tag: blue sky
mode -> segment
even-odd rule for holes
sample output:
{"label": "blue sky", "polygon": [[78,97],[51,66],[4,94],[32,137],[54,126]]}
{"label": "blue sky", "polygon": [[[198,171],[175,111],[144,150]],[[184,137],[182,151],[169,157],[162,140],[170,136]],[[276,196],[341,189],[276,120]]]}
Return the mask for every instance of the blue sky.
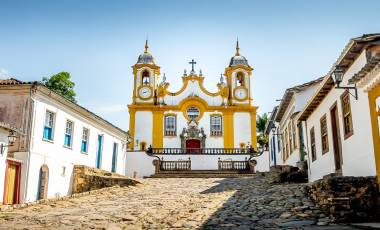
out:
{"label": "blue sky", "polygon": [[326,0],[314,1],[277,1],[273,0],[261,1],[214,1],[210,0],[174,1],[167,0],[155,1],[34,1],[0,0],[0,71],[2,76],[10,75],[22,80],[39,80],[43,77],[62,71],[69,71],[76,85],[77,97],[79,103],[127,131],[129,119],[126,105],[131,102],[133,85],[132,66],[143,49],[145,38],[149,38],[150,52],[154,55],[162,73],[166,73],[167,81],[171,83],[170,90],[175,91],[181,87],[181,78],[184,68],[190,69],[189,61],[193,58],[198,62],[196,69],[201,69],[205,77],[205,85],[211,91],[216,91],[215,85],[234,52],[236,37],[239,37],[241,52],[248,60],[254,71],[252,77],[254,104],[259,106],[259,114],[270,111],[286,88],[320,77],[329,70],[350,38],[360,36],[365,33],[380,32],[379,13],[380,1],[331,1]]}

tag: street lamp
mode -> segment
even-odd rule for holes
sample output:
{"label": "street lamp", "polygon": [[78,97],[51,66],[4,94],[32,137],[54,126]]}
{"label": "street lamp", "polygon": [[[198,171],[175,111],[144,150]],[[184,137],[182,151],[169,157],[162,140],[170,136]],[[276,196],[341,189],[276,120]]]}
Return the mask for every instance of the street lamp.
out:
{"label": "street lamp", "polygon": [[[342,67],[338,66],[337,65],[334,71],[333,70],[333,75],[336,86],[334,87],[337,89],[344,89],[348,91],[356,100],[358,100],[358,96],[356,84],[355,85],[351,87],[347,86],[340,86],[341,81],[342,82],[344,74],[344,71]],[[351,94],[349,90],[352,89],[354,90],[354,94]]]}
{"label": "street lamp", "polygon": [[1,155],[3,155],[6,147],[12,146],[15,142],[17,138],[15,132],[11,130],[9,133],[8,138],[8,145],[1,144],[0,147],[0,151]]}
{"label": "street lamp", "polygon": [[127,146],[130,146],[131,142],[132,144],[133,138],[130,133],[131,132],[127,131],[126,136]]}

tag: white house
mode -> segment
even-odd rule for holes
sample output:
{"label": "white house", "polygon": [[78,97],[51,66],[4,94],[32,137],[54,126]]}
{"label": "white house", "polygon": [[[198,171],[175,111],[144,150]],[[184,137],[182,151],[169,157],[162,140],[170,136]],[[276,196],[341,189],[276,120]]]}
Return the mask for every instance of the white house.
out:
{"label": "white house", "polygon": [[[13,79],[0,80],[0,120],[9,124],[20,130],[23,134],[18,137],[16,143],[9,148],[7,158],[13,160],[7,162],[18,162],[17,174],[13,178],[15,187],[13,202],[9,200],[5,203],[19,203],[34,201],[38,199],[64,196],[71,193],[73,165],[85,165],[123,174],[125,173],[126,132],[108,122],[75,103],[64,98],[37,82],[23,82]],[[7,180],[11,178],[6,176]]]}
{"label": "white house", "polygon": [[371,57],[375,56],[374,52],[378,52],[380,38],[380,34],[371,34],[356,38],[351,40],[343,51],[336,63],[333,66],[299,116],[300,122],[305,123],[308,146],[309,168],[309,180],[314,181],[328,174],[335,173],[345,176],[372,176],[376,175],[374,147],[373,139],[371,137],[372,130],[368,94],[361,89],[357,89],[357,95],[354,88],[347,90],[335,87],[334,76],[341,76],[338,74],[343,73],[343,78],[339,85],[340,87],[353,86],[348,84],[348,80],[355,76],[365,67],[369,64]]}
{"label": "white house", "polygon": [[270,156],[269,159],[269,164],[270,166],[283,165],[284,161],[280,158],[282,157],[281,152],[281,136],[280,132],[279,123],[274,120],[278,110],[278,106],[275,106],[270,114],[270,116],[265,128],[265,134],[266,136],[267,134],[269,143],[268,144],[268,148]]}
{"label": "white house", "polygon": [[279,164],[296,166],[298,162],[307,160],[305,157],[305,127],[302,123],[298,123],[299,113],[304,107],[316,90],[323,78],[321,78],[299,85],[287,89],[284,94],[273,118],[275,123],[277,123],[279,128],[278,137],[280,136],[282,145],[281,146],[281,158],[278,158]]}

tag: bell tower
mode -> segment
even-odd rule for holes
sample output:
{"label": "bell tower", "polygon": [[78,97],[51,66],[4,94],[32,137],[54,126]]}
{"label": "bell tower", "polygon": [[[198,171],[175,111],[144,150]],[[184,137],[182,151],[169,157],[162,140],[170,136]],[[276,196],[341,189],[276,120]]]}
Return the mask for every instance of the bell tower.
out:
{"label": "bell tower", "polygon": [[243,56],[240,55],[240,50],[238,40],[236,43],[236,51],[235,55],[231,58],[229,66],[225,70],[225,76],[227,77],[227,81],[230,92],[229,101],[230,105],[242,105],[251,104],[251,93],[250,80],[253,68],[249,66],[247,59]]}
{"label": "bell tower", "polygon": [[146,39],[144,53],[140,54],[136,64],[132,66],[133,70],[134,79],[133,102],[133,104],[155,104],[155,95],[157,87],[158,81],[158,76],[160,73],[160,67],[156,65],[153,55],[148,52],[148,42]]}

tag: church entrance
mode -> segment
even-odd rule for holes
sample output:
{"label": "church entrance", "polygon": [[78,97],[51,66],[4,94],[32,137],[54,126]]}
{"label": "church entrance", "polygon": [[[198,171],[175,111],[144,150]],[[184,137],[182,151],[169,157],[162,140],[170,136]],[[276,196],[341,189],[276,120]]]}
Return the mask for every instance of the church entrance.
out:
{"label": "church entrance", "polygon": [[192,153],[200,153],[200,151],[199,151],[201,147],[201,141],[197,139],[189,139],[187,140],[186,141],[186,148],[187,152]]}

